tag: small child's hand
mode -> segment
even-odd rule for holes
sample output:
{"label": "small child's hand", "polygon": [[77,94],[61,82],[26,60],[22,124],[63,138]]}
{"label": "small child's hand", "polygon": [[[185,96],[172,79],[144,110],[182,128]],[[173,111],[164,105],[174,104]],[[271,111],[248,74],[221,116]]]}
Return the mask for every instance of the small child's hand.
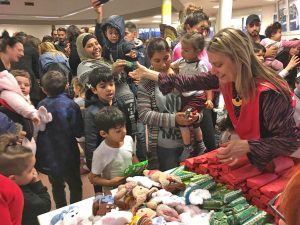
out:
{"label": "small child's hand", "polygon": [[213,109],[214,105],[212,101],[211,100],[207,100],[205,103],[207,109]]}
{"label": "small child's hand", "polygon": [[174,76],[175,75],[175,71],[170,67],[167,72],[168,75]]}
{"label": "small child's hand", "polygon": [[31,182],[32,183],[38,182],[40,180],[38,176],[38,173],[34,167],[32,171],[33,175],[33,178]]}
{"label": "small child's hand", "polygon": [[132,50],[128,53],[126,54],[125,55],[133,59],[138,57],[137,56],[137,55],[136,51]]}
{"label": "small child's hand", "polygon": [[22,130],[17,134],[18,138],[17,143],[21,145],[22,144],[24,137],[25,139],[26,133],[26,132]]}

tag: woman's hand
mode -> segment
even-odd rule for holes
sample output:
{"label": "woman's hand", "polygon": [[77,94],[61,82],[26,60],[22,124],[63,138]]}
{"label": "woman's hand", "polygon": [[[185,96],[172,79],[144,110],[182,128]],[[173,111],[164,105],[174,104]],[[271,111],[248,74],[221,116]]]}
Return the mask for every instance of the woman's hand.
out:
{"label": "woman's hand", "polygon": [[126,64],[126,61],[124,60],[118,60],[112,64],[112,74],[118,74],[122,72],[123,71]]}
{"label": "woman's hand", "polygon": [[199,113],[197,113],[193,114],[193,113],[187,117],[185,113],[186,112],[177,112],[175,116],[175,120],[176,124],[177,124],[181,126],[188,126],[192,124],[197,121],[199,117]]}
{"label": "woman's hand", "polygon": [[229,163],[230,165],[234,165],[238,160],[239,159],[250,151],[250,148],[247,140],[234,140],[236,141],[231,141],[220,145],[221,147],[225,147],[223,149],[219,150],[216,156],[218,158],[219,158],[222,163]]}
{"label": "woman's hand", "polygon": [[158,79],[159,72],[154,71],[146,68],[146,67],[142,65],[137,62],[137,69],[131,72],[129,72],[129,76],[134,79],[137,80],[145,79],[149,79],[152,80],[157,81]]}
{"label": "woman's hand", "polygon": [[300,59],[296,56],[298,55],[293,55],[290,60],[288,64],[285,69],[288,71],[289,71],[295,68],[300,62]]}

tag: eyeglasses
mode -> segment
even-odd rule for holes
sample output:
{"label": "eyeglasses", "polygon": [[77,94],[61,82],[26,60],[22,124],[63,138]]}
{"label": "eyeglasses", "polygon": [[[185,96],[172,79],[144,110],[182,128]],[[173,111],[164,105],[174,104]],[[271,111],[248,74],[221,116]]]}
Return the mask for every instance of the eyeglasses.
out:
{"label": "eyeglasses", "polygon": [[275,205],[275,204],[281,195],[282,193],[277,194],[274,198],[273,198],[269,201],[268,206],[268,208],[269,206],[275,216],[277,216],[286,223],[286,221],[283,215],[277,208]]}

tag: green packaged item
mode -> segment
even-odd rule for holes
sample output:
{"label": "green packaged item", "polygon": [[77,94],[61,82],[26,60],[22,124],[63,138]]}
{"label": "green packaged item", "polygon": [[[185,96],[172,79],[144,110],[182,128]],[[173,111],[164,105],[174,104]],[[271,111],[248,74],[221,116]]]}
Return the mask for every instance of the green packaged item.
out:
{"label": "green packaged item", "polygon": [[242,196],[232,201],[228,204],[228,207],[233,207],[239,204],[243,204],[247,203],[247,201],[245,197]]}
{"label": "green packaged item", "polygon": [[249,204],[247,203],[243,204],[239,204],[233,207],[232,209],[234,214],[240,213],[242,211],[248,208],[249,206]]}
{"label": "green packaged item", "polygon": [[228,215],[227,218],[227,224],[230,225],[236,225],[235,217],[232,215]]}
{"label": "green packaged item", "polygon": [[125,169],[124,173],[123,171],[123,176],[126,177],[132,176],[141,175],[143,171],[147,168],[148,164],[148,160],[146,160],[141,162],[140,162],[136,164],[129,165],[127,169]]}
{"label": "green packaged item", "polygon": [[220,210],[222,208],[223,204],[223,202],[218,200],[210,199],[206,200],[203,200],[203,203],[201,208],[203,209],[212,210]]}
{"label": "green packaged item", "polygon": [[267,213],[264,211],[260,211],[251,218],[241,225],[256,225],[265,224],[265,223],[267,219]]}
{"label": "green packaged item", "polygon": [[253,217],[257,212],[258,210],[255,206],[251,206],[249,207],[245,210],[242,211],[242,212],[235,214],[235,217],[237,221],[241,224],[242,224]]}
{"label": "green packaged item", "polygon": [[227,225],[227,217],[225,213],[221,212],[214,212],[210,220],[210,225]]}
{"label": "green packaged item", "polygon": [[223,199],[224,203],[228,203],[240,197],[241,195],[242,197],[242,192],[239,188],[239,190],[230,191],[230,192],[225,194]]}

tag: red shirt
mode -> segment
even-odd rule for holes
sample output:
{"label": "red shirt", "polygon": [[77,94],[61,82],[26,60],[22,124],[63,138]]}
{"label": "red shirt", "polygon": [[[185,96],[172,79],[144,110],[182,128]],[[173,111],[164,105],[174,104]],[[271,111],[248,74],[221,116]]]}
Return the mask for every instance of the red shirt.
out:
{"label": "red shirt", "polygon": [[6,177],[2,175],[0,175],[0,216],[1,224],[10,225],[21,225],[22,218],[22,214],[24,203],[23,193],[22,192],[18,185]]}

